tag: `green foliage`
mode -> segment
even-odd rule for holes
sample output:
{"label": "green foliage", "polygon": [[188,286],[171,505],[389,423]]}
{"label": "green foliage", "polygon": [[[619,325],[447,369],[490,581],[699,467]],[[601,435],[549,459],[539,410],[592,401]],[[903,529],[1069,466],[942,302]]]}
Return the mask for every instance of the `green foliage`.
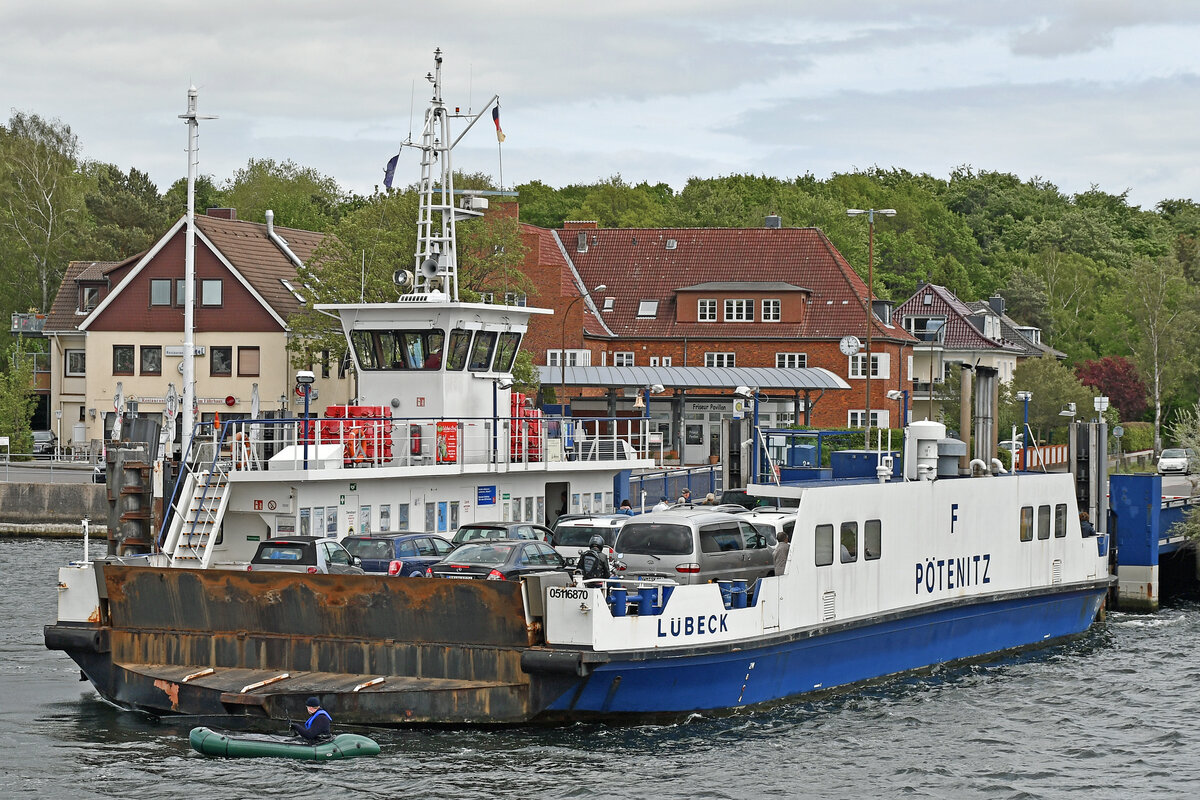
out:
{"label": "green foliage", "polygon": [[536,397],[541,386],[538,370],[531,352],[523,349],[518,352],[512,370],[514,384],[513,389],[530,397]]}
{"label": "green foliage", "polygon": [[333,178],[321,175],[314,169],[300,166],[291,161],[277,162],[272,159],[250,159],[246,167],[239,170],[223,188],[225,203],[237,209],[239,219],[256,222],[264,221],[267,209],[274,211],[276,225],[304,230],[326,232],[337,219],[345,195]]}
{"label": "green foliage", "polygon": [[34,369],[33,358],[26,348],[27,342],[19,340],[5,350],[0,368],[0,435],[10,436],[10,453],[31,453],[33,444],[30,423],[37,401],[34,385]]}
{"label": "green foliage", "polygon": [[1124,433],[1120,444],[1122,452],[1134,452],[1153,449],[1154,437],[1154,430],[1153,423],[1147,422],[1121,422]]}
{"label": "green foliage", "polygon": [[146,174],[133,168],[125,175],[115,165],[97,164],[90,167],[95,176],[95,186],[87,191],[84,200],[92,224],[87,243],[89,257],[96,260],[116,261],[146,250],[163,234],[171,221],[166,203]]}
{"label": "green foliage", "polygon": [[[1093,408],[1093,392],[1081,384],[1070,369],[1048,354],[1040,358],[1027,360],[1018,365],[1014,373],[1012,385],[1017,390],[1027,390],[1032,392],[1032,398],[1029,404],[1029,423],[1036,441],[1066,441],[1067,426],[1072,418],[1060,416],[1060,412],[1066,403],[1075,403],[1078,418],[1085,419]],[[1008,405],[1011,414],[1022,413],[1024,404],[1014,398]]]}
{"label": "green foliage", "polygon": [[[228,207],[223,193],[218,189],[212,176],[200,175],[196,178],[194,190],[194,209],[196,214],[203,215],[210,208]],[[187,207],[187,178],[182,178],[174,182],[164,195],[163,201],[169,220],[172,222],[186,215]]]}

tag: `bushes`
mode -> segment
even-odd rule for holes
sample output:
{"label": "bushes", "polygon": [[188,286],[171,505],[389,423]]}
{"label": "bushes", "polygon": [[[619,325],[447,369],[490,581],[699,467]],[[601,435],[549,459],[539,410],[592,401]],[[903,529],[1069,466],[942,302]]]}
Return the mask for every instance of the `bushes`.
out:
{"label": "bushes", "polygon": [[[1153,423],[1147,422],[1124,422],[1120,424],[1124,430],[1124,434],[1120,442],[1120,451],[1125,452],[1132,452],[1153,449],[1154,434],[1153,429]],[[1115,442],[1110,442],[1110,452],[1116,452]]]}

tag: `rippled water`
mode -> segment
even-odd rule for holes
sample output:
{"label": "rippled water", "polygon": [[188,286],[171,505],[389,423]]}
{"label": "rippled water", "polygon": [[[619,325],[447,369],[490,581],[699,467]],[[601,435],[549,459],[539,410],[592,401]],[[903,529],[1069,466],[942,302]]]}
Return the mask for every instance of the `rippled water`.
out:
{"label": "rippled water", "polygon": [[983,665],[957,668],[752,714],[660,727],[575,726],[539,729],[368,732],[383,746],[382,756],[316,764],[280,759],[210,759],[191,752],[186,737],[195,720],[154,723],[143,716],[117,710],[100,700],[66,655],[44,649],[41,627],[55,618],[56,565],[81,555],[81,543],[50,540],[0,540],[0,574],[5,576],[7,623],[0,628],[0,797],[242,798],[276,796],[324,798],[357,797],[741,798],[774,797],[1087,798],[1190,797],[1200,792],[1200,738],[1193,729],[1200,714],[1200,604],[1178,604],[1153,617],[1112,614],[1106,625],[1076,643]]}

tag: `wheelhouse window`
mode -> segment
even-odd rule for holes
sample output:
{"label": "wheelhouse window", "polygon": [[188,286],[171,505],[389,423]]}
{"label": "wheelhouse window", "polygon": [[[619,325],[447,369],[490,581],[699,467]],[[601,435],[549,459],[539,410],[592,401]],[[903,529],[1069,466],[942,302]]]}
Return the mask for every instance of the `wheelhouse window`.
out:
{"label": "wheelhouse window", "polygon": [[217,377],[228,377],[232,376],[232,347],[228,346],[221,347],[212,347],[210,351],[210,376]]}
{"label": "wheelhouse window", "polygon": [[152,279],[150,282],[150,306],[171,306],[172,302],[172,283],[171,279]]}
{"label": "wheelhouse window", "polygon": [[1021,507],[1020,514],[1020,541],[1025,543],[1033,540],[1033,506]]}
{"label": "wheelhouse window", "polygon": [[1067,530],[1067,508],[1066,504],[1057,504],[1055,507],[1055,517],[1054,534],[1055,538],[1065,538]]}
{"label": "wheelhouse window", "polygon": [[68,377],[80,377],[86,375],[86,350],[67,350],[64,352],[65,358],[65,375]]}
{"label": "wheelhouse window", "polygon": [[1038,519],[1037,538],[1040,540],[1046,540],[1050,538],[1050,528],[1051,510],[1049,505],[1044,505],[1038,507]]}
{"label": "wheelhouse window", "polygon": [[717,301],[714,299],[702,299],[698,301],[697,316],[698,321],[703,322],[717,322]]}
{"label": "wheelhouse window", "polygon": [[724,317],[726,322],[733,322],[754,321],[754,301],[750,299],[726,299],[724,302]]}
{"label": "wheelhouse window", "polygon": [[140,375],[161,375],[162,371],[162,350],[161,346],[141,346],[140,351]]}
{"label": "wheelhouse window", "polygon": [[456,329],[451,331],[446,362],[448,371],[460,371],[465,368],[470,350],[471,332],[466,330]]}
{"label": "wheelhouse window", "polygon": [[510,372],[513,366],[521,338],[521,334],[513,332],[506,332],[499,335],[494,366],[495,371],[502,372]]}
{"label": "wheelhouse window", "polygon": [[842,563],[851,563],[857,561],[858,557],[858,524],[856,521],[842,522],[840,536],[840,559]]}
{"label": "wheelhouse window", "polygon": [[489,331],[477,331],[475,335],[468,364],[468,371],[488,371],[491,363],[497,336],[495,332]]}
{"label": "wheelhouse window", "polygon": [[766,322],[777,322],[781,321],[781,301],[778,299],[763,299],[761,302],[761,321]]}
{"label": "wheelhouse window", "polygon": [[418,331],[390,330],[358,330],[351,333],[350,339],[361,367],[365,370],[435,370],[441,368],[444,331],[427,329]]}
{"label": "wheelhouse window", "polygon": [[875,519],[871,520],[867,520],[864,525],[864,560],[878,560],[881,556],[881,520]]}
{"label": "wheelhouse window", "polygon": [[202,306],[217,307],[223,305],[223,282],[219,279],[205,279],[201,281],[200,301]]}
{"label": "wheelhouse window", "polygon": [[134,345],[113,345],[113,375],[134,375]]}
{"label": "wheelhouse window", "polygon": [[260,347],[242,347],[238,346],[238,373],[239,377],[256,377],[260,375]]}
{"label": "wheelhouse window", "polygon": [[814,562],[816,566],[827,566],[833,563],[834,530],[831,524],[815,526],[815,545]]}

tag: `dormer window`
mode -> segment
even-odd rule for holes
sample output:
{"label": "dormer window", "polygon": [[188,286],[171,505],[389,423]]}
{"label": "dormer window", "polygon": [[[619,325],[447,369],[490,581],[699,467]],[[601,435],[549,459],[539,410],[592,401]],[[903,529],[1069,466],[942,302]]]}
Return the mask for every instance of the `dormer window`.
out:
{"label": "dormer window", "polygon": [[657,313],[658,304],[658,300],[640,300],[637,315],[638,318],[655,318]]}
{"label": "dormer window", "polygon": [[724,302],[724,318],[726,322],[750,322],[754,321],[754,301],[750,299],[726,299]]}
{"label": "dormer window", "polygon": [[781,321],[781,299],[762,299],[762,309],[761,320],[764,322],[777,322]]}
{"label": "dormer window", "polygon": [[79,301],[79,309],[84,312],[90,312],[97,306],[100,298],[100,288],[92,286],[84,286],[80,288]]}

